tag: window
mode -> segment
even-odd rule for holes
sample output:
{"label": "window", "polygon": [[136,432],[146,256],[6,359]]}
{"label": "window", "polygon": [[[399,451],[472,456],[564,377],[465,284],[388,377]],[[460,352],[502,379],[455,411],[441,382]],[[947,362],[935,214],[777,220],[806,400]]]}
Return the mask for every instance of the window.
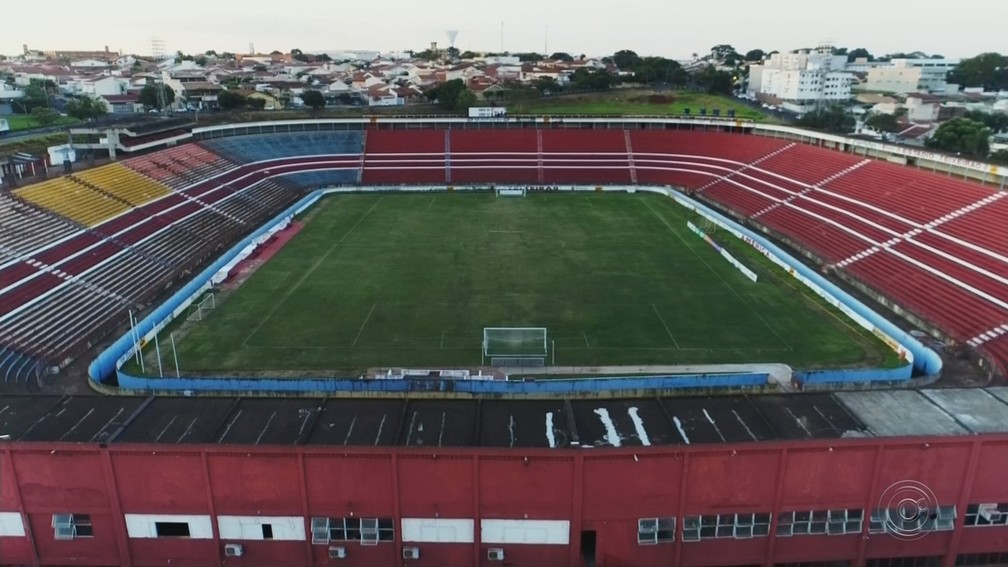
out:
{"label": "window", "polygon": [[190,530],[188,522],[155,522],[155,530],[157,537],[190,537]]}
{"label": "window", "polygon": [[52,520],[52,526],[54,529],[54,539],[59,540],[69,540],[77,538],[88,538],[93,537],[93,530],[90,515],[86,514],[54,514]]}
{"label": "window", "polygon": [[359,542],[363,545],[376,545],[382,541],[394,541],[394,530],[392,518],[337,518],[315,517],[311,521],[312,544],[327,544],[331,542]]}
{"label": "window", "polygon": [[998,553],[993,553],[962,554],[957,556],[955,566],[993,566],[1002,565],[1008,562],[1008,552],[1004,552]]}
{"label": "window", "polygon": [[683,541],[699,541],[705,538],[725,538],[746,539],[754,537],[764,537],[769,534],[770,514],[752,513],[745,514],[728,514],[693,516],[686,516],[683,521]]}
{"label": "window", "polygon": [[1003,526],[1008,525],[1008,503],[982,503],[980,504],[970,504],[967,509],[964,525],[968,527],[987,526]]}
{"label": "window", "polygon": [[778,515],[777,532],[778,537],[789,537],[793,535],[819,535],[823,534],[834,535],[861,533],[863,518],[863,511],[859,509],[833,509],[829,510],[783,512]]}
{"label": "window", "polygon": [[875,509],[871,512],[869,524],[869,533],[884,533],[888,532],[903,533],[920,533],[936,531],[951,531],[954,527],[956,512],[955,506],[938,506],[937,509],[927,514],[902,515],[899,509]]}
{"label": "window", "polygon": [[674,517],[667,518],[647,518],[638,520],[638,545],[655,545],[661,543],[669,543],[674,542],[675,536],[675,526],[676,522]]}
{"label": "window", "polygon": [[266,540],[273,539],[273,532],[272,525],[264,523],[261,527],[263,539]]}

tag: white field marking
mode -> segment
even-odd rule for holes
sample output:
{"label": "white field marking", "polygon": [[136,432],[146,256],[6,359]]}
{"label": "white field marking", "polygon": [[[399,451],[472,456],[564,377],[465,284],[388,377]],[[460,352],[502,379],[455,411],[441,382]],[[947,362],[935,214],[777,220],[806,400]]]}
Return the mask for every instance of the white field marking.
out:
{"label": "white field marking", "polygon": [[298,439],[303,435],[306,428],[311,420],[313,413],[309,410],[304,411],[304,418],[301,426],[299,430]]}
{"label": "white field marking", "polygon": [[325,262],[332,252],[336,250],[342,243],[371,213],[384,198],[384,196],[378,199],[354,224],[354,225],[321,256],[316,261],[293,285],[288,287],[286,291],[274,305],[270,312],[260,322],[242,342],[242,347],[247,346],[248,342],[266,323],[297,290],[314,272],[318,268]]}
{"label": "white field marking", "polygon": [[758,440],[756,436],[741,417],[735,410],[731,410],[737,420],[742,426],[750,436],[754,440]]}
{"label": "white field marking", "polygon": [[681,421],[677,416],[673,416],[673,421],[679,433],[686,444],[690,444],[690,440],[686,433],[686,432]]}
{"label": "white field marking", "polygon": [[553,416],[553,412],[546,412],[546,435],[548,442],[550,448],[556,448],[556,440],[554,431]]}
{"label": "white field marking", "polygon": [[621,447],[621,440],[618,434],[614,423],[611,418],[607,409],[603,408],[598,408],[593,411],[601,420],[606,430],[606,439],[612,447]]}
{"label": "white field marking", "polygon": [[217,442],[220,443],[225,439],[233,425],[239,418],[243,412],[243,410],[239,409],[231,420],[227,425],[224,431],[218,438]]}
{"label": "white field marking", "polygon": [[708,421],[713,427],[715,431],[722,440],[722,441],[726,441],[725,437],[724,437],[719,428],[715,422],[706,409],[702,409],[703,413]]}
{"label": "white field marking", "polygon": [[583,331],[583,335],[585,342],[587,348],[591,348],[591,346],[588,338],[586,334],[587,333]]}
{"label": "white field marking", "polygon": [[637,434],[643,446],[650,446],[651,444],[649,437],[644,427],[643,421],[639,414],[639,409],[635,406],[628,409],[628,413],[634,425]]}
{"label": "white field marking", "polygon": [[429,210],[431,209],[436,199],[437,195],[434,195],[431,200],[427,208]]}
{"label": "white field marking", "polygon": [[374,445],[377,446],[380,441],[382,432],[387,418],[387,414],[383,414],[375,440]]}
{"label": "white field marking", "polygon": [[358,418],[359,416],[355,415],[349,427],[343,443],[345,446],[348,445],[353,431]]}
{"label": "white field marking", "polygon": [[654,304],[650,304],[653,310],[675,346],[676,350],[680,348],[674,336],[671,332],[668,326]]}
{"label": "white field marking", "polygon": [[260,433],[255,442],[257,446],[266,433],[272,422],[277,415],[277,411],[274,411],[269,418]]}
{"label": "white field marking", "polygon": [[513,447],[515,442],[515,420],[513,415],[509,415],[509,447]]}
{"label": "white field marking", "polygon": [[376,306],[376,303],[373,303],[372,307],[371,307],[356,336],[354,340],[351,345],[351,349],[355,347],[366,325]]}

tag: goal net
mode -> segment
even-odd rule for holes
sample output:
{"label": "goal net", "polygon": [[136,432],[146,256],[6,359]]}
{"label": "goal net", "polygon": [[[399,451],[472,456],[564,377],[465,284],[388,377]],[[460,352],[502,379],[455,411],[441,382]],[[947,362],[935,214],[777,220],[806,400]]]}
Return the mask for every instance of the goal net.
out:
{"label": "goal net", "polygon": [[548,351],[547,334],[547,329],[543,327],[485,327],[483,331],[483,362],[485,366],[488,360],[493,367],[542,367],[546,365]]}
{"label": "goal net", "polygon": [[499,197],[504,196],[508,196],[525,197],[527,194],[527,187],[519,187],[495,186],[496,195]]}
{"label": "goal net", "polygon": [[211,292],[199,301],[190,305],[187,320],[190,321],[202,321],[215,307],[215,297]]}

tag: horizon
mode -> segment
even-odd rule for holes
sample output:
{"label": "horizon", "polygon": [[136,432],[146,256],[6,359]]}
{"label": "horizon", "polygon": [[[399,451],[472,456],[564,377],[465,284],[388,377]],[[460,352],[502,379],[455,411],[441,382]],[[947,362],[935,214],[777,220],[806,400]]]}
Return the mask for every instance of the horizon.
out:
{"label": "horizon", "polygon": [[[189,0],[177,0],[171,13],[141,13],[128,0],[109,0],[101,14],[79,14],[72,18],[42,19],[23,12],[8,12],[9,25],[0,41],[0,54],[20,56],[23,44],[40,51],[74,50],[99,52],[105,48],[125,54],[150,55],[152,37],[164,40],[167,53],[199,54],[208,50],[246,54],[252,44],[262,53],[300,48],[307,53],[351,51],[399,52],[426,49],[432,41],[448,48],[448,30],[459,31],[455,45],[460,51],[566,53],[573,55],[606,56],[624,48],[646,55],[688,60],[693,53],[706,54],[713,45],[730,44],[743,54],[752,49],[786,52],[826,44],[852,49],[865,47],[875,56],[918,51],[963,59],[1002,48],[1000,26],[1008,17],[1008,6],[996,0],[961,0],[953,12],[941,0],[919,0],[911,10],[867,0],[848,0],[842,8],[823,13],[798,0],[772,0],[756,5],[739,0],[722,3],[726,7],[712,17],[706,6],[657,4],[643,0],[626,0],[617,14],[602,0],[562,1],[544,5],[528,0],[517,0],[490,18],[477,13],[463,0],[435,0],[423,6],[405,3],[387,8],[378,22],[367,5],[334,6],[321,0],[303,0],[297,13],[274,13],[269,5],[243,6],[241,13],[231,13],[228,7]],[[52,0],[56,12],[75,10],[69,0]],[[334,49],[323,46],[337,44],[359,46],[351,49]],[[711,21],[709,26],[695,25],[696,21]],[[536,14],[521,19],[517,14]]]}

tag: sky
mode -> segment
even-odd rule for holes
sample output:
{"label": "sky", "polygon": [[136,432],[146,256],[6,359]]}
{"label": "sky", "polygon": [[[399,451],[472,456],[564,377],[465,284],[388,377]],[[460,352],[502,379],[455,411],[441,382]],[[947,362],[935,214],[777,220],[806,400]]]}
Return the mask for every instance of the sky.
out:
{"label": "sky", "polygon": [[1004,26],[1008,18],[1008,0],[916,0],[910,3],[893,0],[722,0],[718,1],[634,0],[510,0],[503,2],[464,0],[386,0],[382,1],[298,0],[290,4],[257,0],[174,0],[156,3],[145,0],[105,0],[92,9],[82,10],[79,0],[47,0],[44,15],[29,8],[4,10],[0,32],[0,54],[20,54],[23,43],[40,50],[121,50],[127,53],[150,54],[152,37],[163,39],[169,52],[197,53],[209,50],[247,52],[251,42],[259,52],[299,48],[306,52],[353,50],[397,51],[425,49],[431,41],[448,46],[447,30],[459,31],[455,44],[460,50],[500,51],[502,43],[506,51],[563,51],[575,55],[604,56],[626,48],[641,54],[683,59],[727,42],[743,53],[754,48],[785,51],[827,43],[850,48],[865,47],[874,54],[921,51],[965,58],[987,51],[1008,51]]}

